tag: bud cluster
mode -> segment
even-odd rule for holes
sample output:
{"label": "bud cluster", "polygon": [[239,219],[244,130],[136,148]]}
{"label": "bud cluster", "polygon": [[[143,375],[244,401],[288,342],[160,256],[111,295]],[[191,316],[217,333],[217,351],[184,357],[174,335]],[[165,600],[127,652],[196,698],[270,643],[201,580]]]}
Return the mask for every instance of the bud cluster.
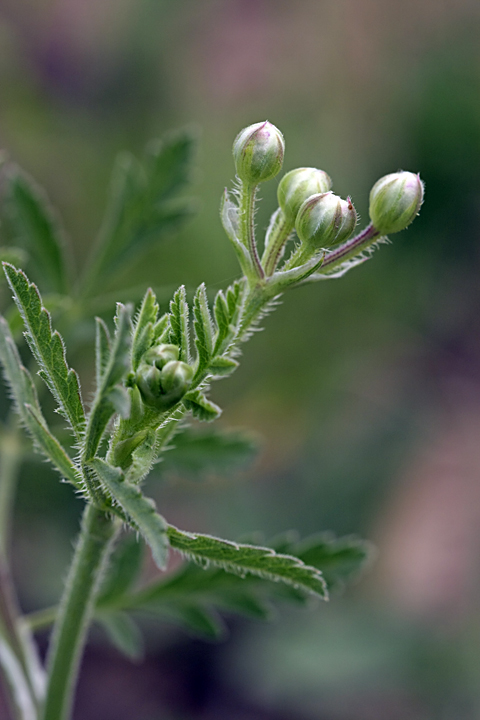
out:
{"label": "bud cluster", "polygon": [[[276,282],[282,272],[299,268],[299,274],[290,274],[288,278],[304,277],[300,272],[314,272],[324,254],[322,250],[335,249],[325,257],[331,273],[332,262],[337,266],[348,259],[360,254],[382,236],[400,231],[408,226],[418,213],[423,200],[424,186],[418,175],[410,172],[398,172],[386,176],[377,181],[370,192],[370,212],[371,224],[355,237],[351,237],[357,223],[357,214],[350,197],[345,200],[331,192],[332,181],[325,171],[310,167],[301,167],[286,173],[279,183],[277,194],[279,207],[272,217],[266,236],[262,259],[258,255],[255,238],[254,217],[255,190],[258,184],[271,179],[280,172],[283,162],[285,146],[282,133],[268,121],[250,125],[240,132],[234,142],[233,153],[239,185],[239,204],[232,216],[226,217],[224,224],[234,245],[242,267],[251,286]],[[295,229],[300,242],[278,273],[277,268],[284,254],[285,248]]]}
{"label": "bud cluster", "polygon": [[144,355],[135,376],[135,380],[140,392],[143,402],[148,406],[161,411],[166,410],[180,400],[187,391],[193,378],[193,370],[191,366],[179,360],[179,349],[176,345],[162,344],[149,349]]}

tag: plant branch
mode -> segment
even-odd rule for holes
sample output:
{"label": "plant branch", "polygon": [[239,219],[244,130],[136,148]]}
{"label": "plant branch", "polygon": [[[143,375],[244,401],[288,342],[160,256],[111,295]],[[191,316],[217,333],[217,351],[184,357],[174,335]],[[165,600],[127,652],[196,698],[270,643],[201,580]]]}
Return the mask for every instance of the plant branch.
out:
{"label": "plant branch", "polygon": [[115,538],[120,526],[119,522],[109,518],[93,504],[87,504],[82,521],[82,525],[53,632],[48,659],[48,677],[47,692],[43,716],[43,720],[69,720],[73,694],[75,688],[81,656],[89,625],[93,612],[95,599]]}

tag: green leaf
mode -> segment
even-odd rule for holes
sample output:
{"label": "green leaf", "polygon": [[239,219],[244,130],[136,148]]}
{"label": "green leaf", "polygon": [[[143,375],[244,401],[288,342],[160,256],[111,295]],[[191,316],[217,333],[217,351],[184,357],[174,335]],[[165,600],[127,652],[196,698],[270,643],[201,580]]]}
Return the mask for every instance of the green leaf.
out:
{"label": "green leaf", "polygon": [[209,374],[216,376],[222,377],[227,376],[231,374],[236,370],[239,365],[237,361],[232,358],[224,356],[216,356],[211,360],[209,364],[208,369]]}
{"label": "green leaf", "polygon": [[127,371],[130,335],[130,316],[129,311],[122,303],[117,303],[117,313],[115,319],[115,333],[109,357],[102,374],[94,398],[91,410],[88,417],[88,422],[82,446],[82,462],[87,463],[95,454],[109,420],[117,409],[128,410],[129,404],[128,394],[116,386],[124,377]]}
{"label": "green leaf", "polygon": [[197,373],[201,373],[208,365],[213,352],[213,330],[206,292],[205,285],[203,282],[199,287],[194,297],[193,306],[195,337],[195,343],[198,355],[198,362]]}
{"label": "green leaf", "polygon": [[41,297],[36,286],[29,282],[25,274],[21,271],[8,264],[4,264],[4,269],[16,303],[25,324],[27,341],[40,367],[39,374],[45,382],[59,405],[59,412],[68,420],[75,435],[79,440],[84,427],[85,419],[78,377],[75,371],[68,367],[66,360],[66,352],[63,340],[57,331],[53,332],[50,314],[42,305]]}
{"label": "green leaf", "polygon": [[250,434],[239,431],[221,431],[215,428],[208,428],[201,431],[189,429],[175,436],[173,448],[163,455],[163,461],[160,467],[162,471],[174,470],[187,474],[193,478],[198,478],[205,474],[222,473],[232,470],[251,461],[258,450],[258,441]]}
{"label": "green leaf", "polygon": [[99,387],[106,369],[110,357],[111,349],[111,338],[107,326],[101,318],[95,317],[96,325],[95,345],[96,357],[96,386]]}
{"label": "green leaf", "polygon": [[164,570],[167,564],[169,543],[167,533],[167,524],[163,517],[156,513],[154,502],[143,495],[138,487],[125,481],[123,472],[119,468],[115,468],[98,458],[94,458],[89,465],[94,469],[100,481],[113,500],[118,503],[127,517],[132,523],[134,528],[140,532],[151,549],[153,558],[159,568]]}
{"label": "green leaf", "polygon": [[8,384],[15,403],[15,407],[24,425],[32,437],[35,447],[50,460],[63,477],[79,488],[80,484],[75,472],[74,464],[58,441],[51,433],[41,411],[32,378],[22,363],[17,349],[12,337],[7,323],[4,318],[0,316],[0,360],[2,364],[5,378]]}
{"label": "green leaf", "polygon": [[139,575],[143,558],[144,546],[142,542],[138,540],[134,534],[128,533],[123,540],[115,550],[111,557],[107,572],[103,582],[100,594],[97,600],[97,607],[103,608],[115,603],[133,587]]}
{"label": "green leaf", "polygon": [[122,154],[118,159],[114,168],[106,213],[100,234],[99,253],[93,268],[95,276],[108,274],[116,271],[129,260],[138,258],[139,254],[162,235],[175,231],[191,216],[195,209],[190,200],[177,197],[190,179],[190,171],[196,140],[195,135],[187,130],[167,136],[164,140],[151,143],[147,150],[145,162],[141,163],[129,154]]}
{"label": "green leaf", "polygon": [[138,368],[142,356],[152,345],[155,337],[154,328],[157,321],[158,313],[158,304],[153,290],[149,288],[146,293],[139,312],[134,324],[134,330],[131,355],[132,357],[132,370],[135,372]]}
{"label": "green leaf", "polygon": [[253,270],[252,261],[248,251],[240,239],[239,214],[238,206],[231,200],[226,189],[221,201],[220,216],[223,227],[232,245],[244,275],[251,276]]}
{"label": "green leaf", "polygon": [[220,407],[206,398],[199,390],[195,390],[186,394],[183,399],[183,403],[186,409],[192,412],[194,417],[202,421],[210,422],[215,420],[220,416],[222,411]]}
{"label": "green leaf", "polygon": [[46,289],[63,294],[68,292],[67,276],[63,251],[65,240],[57,219],[44,193],[33,180],[23,173],[17,171],[9,176],[8,195],[8,205],[14,230],[18,238],[22,240],[34,261],[34,265]]}
{"label": "green leaf", "polygon": [[223,639],[227,633],[227,628],[221,616],[213,608],[199,604],[184,603],[180,601],[173,604],[165,604],[158,610],[164,615],[173,619],[178,623],[182,625],[188,630],[193,631],[193,634],[202,638],[213,640]]}
{"label": "green leaf", "polygon": [[170,305],[170,342],[179,347],[179,360],[190,364],[189,335],[189,308],[186,299],[185,287],[181,286],[175,293]]}
{"label": "green leaf", "polygon": [[214,306],[214,314],[217,327],[217,332],[215,340],[214,354],[220,354],[224,349],[225,341],[230,338],[231,334],[230,317],[231,316],[226,299],[222,291],[219,291],[216,296]]}
{"label": "green leaf", "polygon": [[319,533],[299,542],[292,544],[288,551],[297,556],[305,563],[320,569],[330,589],[344,584],[358,573],[373,554],[373,546],[368,542],[352,537],[337,538],[327,533]]}
{"label": "green leaf", "polygon": [[202,565],[207,566],[211,563],[226,570],[243,576],[249,573],[271,580],[283,582],[315,595],[323,599],[327,599],[327,587],[321,573],[317,568],[306,565],[298,558],[289,555],[277,554],[270,548],[239,544],[210,536],[181,531],[169,524],[168,529],[168,536],[172,547],[178,550],[187,557]]}
{"label": "green leaf", "polygon": [[97,621],[101,624],[111,642],[122,654],[126,655],[129,659],[138,661],[143,659],[145,651],[143,637],[138,625],[124,612],[114,612],[102,613],[96,616]]}

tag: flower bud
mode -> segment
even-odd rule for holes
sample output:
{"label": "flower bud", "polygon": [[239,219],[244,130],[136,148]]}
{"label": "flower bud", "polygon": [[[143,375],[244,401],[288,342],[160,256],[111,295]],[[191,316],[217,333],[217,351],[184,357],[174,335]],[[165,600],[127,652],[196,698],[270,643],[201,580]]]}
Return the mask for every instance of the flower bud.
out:
{"label": "flower bud", "polygon": [[193,377],[193,369],[187,364],[177,360],[169,360],[160,371],[155,365],[141,364],[137,371],[135,379],[143,401],[146,405],[161,411],[167,409],[180,400],[187,390]]}
{"label": "flower bud", "polygon": [[370,204],[369,213],[373,225],[381,234],[391,234],[401,231],[410,224],[418,213],[423,200],[424,190],[423,184],[418,175],[405,171],[389,174],[377,180],[370,193]]}
{"label": "flower bud", "polygon": [[169,361],[163,368],[161,374],[161,384],[164,395],[164,400],[171,404],[178,401],[184,395],[191,383],[193,376],[193,370],[191,366],[181,361]]}
{"label": "flower bud", "polygon": [[357,214],[349,197],[346,201],[330,192],[312,195],[301,206],[297,216],[296,225],[297,234],[302,242],[316,248],[326,248],[346,240],[352,233],[357,221]]}
{"label": "flower bud", "polygon": [[176,345],[166,344],[162,344],[153,347],[144,354],[142,361],[147,364],[154,365],[160,370],[169,362],[178,360],[179,353],[179,349]]}
{"label": "flower bud", "polygon": [[141,364],[136,373],[135,380],[143,400],[146,405],[156,407],[157,401],[161,394],[161,371],[153,365]]}
{"label": "flower bud", "polygon": [[289,223],[294,224],[300,207],[306,199],[315,194],[324,193],[330,190],[332,183],[331,179],[324,171],[314,168],[309,168],[305,167],[295,169],[287,173],[280,181],[277,192],[278,202],[280,207]]}
{"label": "flower bud", "polygon": [[271,179],[279,173],[282,167],[285,147],[282,133],[273,125],[267,121],[251,125],[241,131],[234,140],[233,153],[237,176],[245,183],[249,185],[254,185]]}

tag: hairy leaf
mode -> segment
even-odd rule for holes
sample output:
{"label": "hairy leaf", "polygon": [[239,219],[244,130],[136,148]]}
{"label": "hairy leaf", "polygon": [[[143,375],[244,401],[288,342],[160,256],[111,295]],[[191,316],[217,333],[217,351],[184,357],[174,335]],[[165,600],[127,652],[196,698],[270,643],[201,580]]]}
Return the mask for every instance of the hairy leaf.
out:
{"label": "hairy leaf", "polygon": [[228,357],[224,356],[215,356],[210,362],[208,367],[208,371],[210,375],[221,377],[227,376],[231,374],[236,370],[239,365],[238,361]]}
{"label": "hairy leaf", "polygon": [[170,305],[170,340],[172,344],[176,345],[180,348],[179,355],[179,360],[190,364],[189,333],[189,308],[186,299],[185,287],[181,286],[175,293]]}
{"label": "hairy leaf", "polygon": [[211,563],[220,567],[227,571],[242,575],[250,573],[267,579],[284,582],[295,587],[311,593],[323,599],[327,599],[327,588],[321,573],[317,568],[306,565],[298,558],[289,555],[277,554],[270,548],[239,544],[210,536],[181,531],[169,524],[168,529],[168,536],[172,547],[178,550],[188,558],[207,566]]}
{"label": "hairy leaf", "polygon": [[163,517],[156,513],[154,502],[143,495],[138,487],[125,481],[123,472],[119,468],[115,468],[98,458],[94,458],[90,464],[105,489],[115,502],[119,504],[125,514],[130,520],[134,528],[140,532],[151,549],[153,558],[160,569],[165,569],[168,557],[169,543],[167,533],[167,524]]}
{"label": "hairy leaf", "polygon": [[4,318],[0,316],[0,361],[3,367],[4,375],[9,387],[18,413],[22,422],[32,437],[35,447],[46,457],[50,460],[63,477],[78,487],[79,481],[76,475],[74,464],[58,441],[51,433],[41,411],[32,378],[22,363],[17,349],[12,337],[7,323]]}
{"label": "hairy leaf", "polygon": [[183,399],[183,403],[186,409],[192,412],[194,417],[200,420],[210,422],[216,420],[220,415],[222,411],[220,407],[206,398],[201,391],[195,390],[186,394]]}
{"label": "hairy leaf", "polygon": [[158,311],[158,305],[154,292],[149,288],[146,293],[137,317],[134,324],[134,330],[131,355],[132,357],[132,367],[133,371],[137,370],[142,356],[151,346],[155,337],[154,332],[154,327],[157,321]]}
{"label": "hairy leaf", "polygon": [[51,291],[63,294],[67,293],[68,287],[65,260],[63,251],[65,243],[63,233],[44,192],[25,174],[18,171],[12,173],[8,179],[8,196],[7,200],[14,231],[24,244],[34,261],[34,265],[38,272],[38,277],[42,277],[42,286]]}
{"label": "hairy leaf", "polygon": [[95,318],[96,324],[95,346],[96,356],[96,387],[100,386],[110,357],[111,349],[111,340],[109,331],[102,318]]}
{"label": "hairy leaf", "polygon": [[4,269],[16,303],[25,324],[27,341],[40,367],[40,375],[45,382],[55,398],[59,406],[59,411],[69,422],[76,437],[80,438],[84,427],[85,419],[78,377],[75,371],[68,367],[66,360],[66,352],[63,340],[58,332],[52,330],[50,313],[42,306],[41,297],[37,288],[34,284],[29,282],[23,271],[19,270],[8,264],[4,264]]}
{"label": "hairy leaf", "polygon": [[[122,380],[127,370],[130,334],[130,317],[128,309],[118,302],[115,323],[115,333],[109,357],[100,379],[100,383],[96,391],[89,417],[84,440],[82,444],[82,456],[83,462],[88,462],[95,454],[107,424],[117,408],[128,409],[128,395],[117,388],[117,384]],[[123,400],[127,401],[127,406],[123,406]]]}
{"label": "hairy leaf", "polygon": [[205,284],[201,283],[195,295],[193,303],[194,326],[195,332],[195,343],[198,355],[197,362],[198,362],[197,373],[201,373],[208,365],[213,351],[213,328],[206,293]]}

